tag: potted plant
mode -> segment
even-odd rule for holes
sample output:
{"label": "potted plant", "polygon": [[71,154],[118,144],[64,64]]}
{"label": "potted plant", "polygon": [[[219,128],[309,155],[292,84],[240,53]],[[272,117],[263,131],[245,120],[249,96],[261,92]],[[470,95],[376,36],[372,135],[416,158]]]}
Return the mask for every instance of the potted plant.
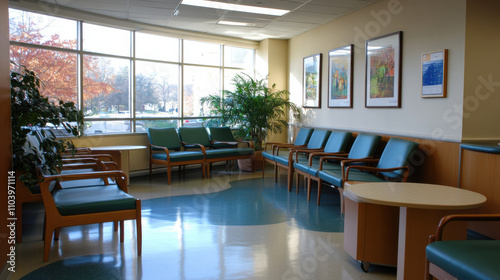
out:
{"label": "potted plant", "polygon": [[[50,101],[48,97],[41,95],[39,90],[41,82],[34,72],[20,65],[21,72],[11,71],[10,75],[11,81],[11,106],[13,161],[14,170],[18,172],[19,180],[30,188],[38,185],[38,171],[48,174],[56,174],[62,163],[62,152],[75,149],[71,140],[58,139],[52,130],[61,126],[71,135],[80,136],[83,130],[83,114],[78,110],[73,102],[60,101],[56,104]],[[39,141],[39,146],[33,146],[32,142],[27,141],[28,135],[34,136]]]}
{"label": "potted plant", "polygon": [[289,92],[286,90],[278,90],[274,83],[270,88],[267,84],[267,79],[255,79],[246,74],[238,74],[232,79],[235,89],[233,90],[224,90],[222,96],[215,94],[210,95],[201,99],[201,105],[208,105],[211,115],[216,115],[220,116],[220,123],[237,129],[235,132],[235,136],[242,139],[254,141],[257,154],[263,149],[263,144],[269,132],[276,133],[280,133],[288,128],[288,115],[290,111],[294,118],[300,119],[300,109],[293,103],[289,101]]}

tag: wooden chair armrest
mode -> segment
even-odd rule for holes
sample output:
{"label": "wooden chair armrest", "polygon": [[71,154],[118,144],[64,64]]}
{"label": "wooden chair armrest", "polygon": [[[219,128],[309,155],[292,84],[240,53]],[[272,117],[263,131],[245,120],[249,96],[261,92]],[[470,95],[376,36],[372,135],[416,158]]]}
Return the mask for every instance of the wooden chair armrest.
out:
{"label": "wooden chair armrest", "polygon": [[187,148],[200,148],[202,150],[203,154],[206,154],[206,150],[205,146],[202,145],[197,143],[188,143],[181,141],[182,146],[186,149]]}
{"label": "wooden chair armrest", "polygon": [[441,241],[442,239],[444,229],[447,224],[454,221],[500,221],[500,214],[453,214],[455,215],[450,215],[443,217],[440,221],[435,234],[430,237],[431,242],[434,241]]}
{"label": "wooden chair armrest", "polygon": [[295,162],[298,162],[298,157],[299,153],[304,153],[309,154],[313,152],[321,152],[325,149],[321,148],[317,149],[308,149],[300,148],[298,149],[291,149],[290,151],[296,155],[295,158]]}
{"label": "wooden chair armrest", "polygon": [[154,151],[163,150],[163,152],[165,152],[167,156],[167,159],[170,155],[170,152],[168,148],[167,147],[159,146],[151,144],[149,144],[150,148],[150,157],[152,156],[153,152]]}
{"label": "wooden chair armrest", "polygon": [[124,172],[117,170],[112,171],[104,171],[90,172],[78,173],[66,174],[48,175],[44,175],[42,179],[42,183],[40,185],[42,191],[42,186],[47,187],[48,192],[48,187],[52,181],[58,180],[63,181],[82,180],[89,179],[102,178],[100,179],[114,178],[119,188],[128,193],[128,188],[126,182],[126,176]]}
{"label": "wooden chair armrest", "polygon": [[322,170],[323,164],[323,163],[328,160],[332,160],[341,161],[339,162],[346,160],[346,157],[350,154],[346,153],[344,154],[332,156],[321,156],[320,159],[319,170]]}
{"label": "wooden chair armrest", "polygon": [[313,153],[309,153],[308,164],[310,166],[312,166],[312,161],[314,157],[318,157],[318,155],[321,159],[321,157],[330,156],[347,156],[347,153],[343,152],[330,153],[324,152],[311,152]]}

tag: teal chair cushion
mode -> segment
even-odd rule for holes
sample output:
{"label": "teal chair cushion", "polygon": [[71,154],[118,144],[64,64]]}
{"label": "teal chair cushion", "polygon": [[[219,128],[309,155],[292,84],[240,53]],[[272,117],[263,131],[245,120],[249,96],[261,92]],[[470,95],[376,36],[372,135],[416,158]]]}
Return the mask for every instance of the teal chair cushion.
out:
{"label": "teal chair cushion", "polygon": [[340,168],[337,170],[324,170],[318,171],[317,175],[318,175],[319,178],[327,183],[328,183],[337,187],[342,187],[342,172]]}
{"label": "teal chair cushion", "polygon": [[240,148],[236,149],[229,148],[225,149],[222,149],[206,150],[206,158],[209,159],[213,159],[225,157],[244,156],[248,155],[252,155],[255,151],[251,148]]}
{"label": "teal chair cushion", "polygon": [[377,135],[368,134],[360,133],[356,138],[350,150],[348,158],[353,159],[365,158],[367,157],[374,156],[378,145],[381,139],[381,136]]}
{"label": "teal chair cushion", "polygon": [[307,148],[310,149],[316,149],[323,148],[325,145],[331,132],[331,131],[328,130],[316,129],[312,134],[307,144]]}
{"label": "teal chair cushion", "polygon": [[301,128],[298,133],[294,142],[294,145],[298,146],[303,145],[307,145],[312,134],[314,130],[315,129],[309,128]]}
{"label": "teal chair cushion", "polygon": [[[200,160],[204,158],[204,156],[203,152],[199,151],[180,151],[178,152],[173,152],[169,153],[171,162],[176,162],[189,161]],[[153,159],[167,161],[167,155],[164,153],[156,153],[151,155]]]}
{"label": "teal chair cushion", "polygon": [[350,140],[352,136],[352,132],[337,131],[333,131],[330,135],[326,144],[325,143],[324,152],[327,153],[334,153],[341,152],[345,151]]}
{"label": "teal chair cushion", "polygon": [[188,144],[198,144],[202,145],[206,147],[210,147],[211,145],[210,139],[208,133],[208,132],[205,127],[180,127],[178,130],[181,141],[182,141]]}
{"label": "teal chair cushion", "polygon": [[[237,140],[235,139],[230,127],[224,126],[226,127],[208,127],[210,134],[210,139],[215,142],[219,141],[226,142],[237,142]],[[237,145],[238,144],[218,143],[212,143],[211,147],[216,149],[223,148],[227,148],[236,147]]]}
{"label": "teal chair cushion", "polygon": [[427,245],[426,250],[427,259],[456,278],[461,279],[500,279],[500,241],[496,240],[452,240],[448,241],[438,241]]}
{"label": "teal chair cushion", "polygon": [[171,150],[179,150],[181,147],[180,139],[178,134],[175,128],[148,128],[148,136],[151,144],[158,146],[165,147]]}
{"label": "teal chair cushion", "polygon": [[[407,166],[409,158],[412,154],[418,147],[418,143],[406,140],[395,138],[391,138],[388,142],[384,150],[376,167],[379,168],[390,168],[403,166]],[[389,178],[394,179],[399,178],[403,176],[403,169],[398,171],[390,172],[380,172],[385,176]]]}
{"label": "teal chair cushion", "polygon": [[110,185],[106,186],[99,186],[63,189],[55,191],[53,197],[54,201],[59,212],[62,216],[71,215],[86,214],[104,212],[123,210],[135,209],[135,198],[121,190],[115,185]]}

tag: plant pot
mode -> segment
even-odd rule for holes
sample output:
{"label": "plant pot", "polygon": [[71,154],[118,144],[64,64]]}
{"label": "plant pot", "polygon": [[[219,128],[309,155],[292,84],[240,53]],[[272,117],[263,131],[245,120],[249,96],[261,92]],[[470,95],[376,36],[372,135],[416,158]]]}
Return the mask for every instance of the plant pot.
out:
{"label": "plant pot", "polygon": [[261,170],[262,168],[263,157],[261,151],[255,151],[255,152],[252,157],[251,157],[247,159],[238,159],[238,166],[241,171],[253,172],[257,170]]}

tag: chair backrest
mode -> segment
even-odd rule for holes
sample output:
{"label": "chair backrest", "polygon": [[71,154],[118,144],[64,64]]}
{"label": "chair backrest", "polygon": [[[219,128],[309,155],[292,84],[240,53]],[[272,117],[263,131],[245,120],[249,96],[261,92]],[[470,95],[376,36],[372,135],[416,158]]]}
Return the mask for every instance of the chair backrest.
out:
{"label": "chair backrest", "polygon": [[236,141],[230,127],[225,126],[223,127],[209,127],[211,141],[223,141],[232,142]]}
{"label": "chair backrest", "polygon": [[307,145],[314,130],[315,129],[309,128],[301,128],[298,133],[294,142],[294,145],[300,146],[301,145]]}
{"label": "chair backrest", "polygon": [[324,152],[329,153],[336,153],[345,151],[348,144],[351,138],[352,134],[351,132],[339,131],[332,131],[324,148]]}
{"label": "chair backrest", "polygon": [[210,147],[211,144],[207,129],[204,127],[180,127],[178,130],[181,141],[182,141],[188,144],[198,144],[202,145],[206,147]]}
{"label": "chair backrest", "polygon": [[367,134],[361,133],[356,137],[352,146],[350,150],[348,158],[351,159],[356,159],[369,157],[374,156],[377,147],[382,137],[378,135]]}
{"label": "chair backrest", "polygon": [[[412,141],[405,140],[396,138],[391,138],[386,145],[378,163],[376,168],[390,168],[406,166],[408,165],[408,160],[414,151],[418,148],[419,144]],[[403,170],[399,170],[392,172],[380,172],[385,176],[392,179],[399,178],[403,176]]]}
{"label": "chair backrest", "polygon": [[179,136],[175,128],[169,127],[171,128],[148,128],[148,136],[151,144],[158,146],[165,147],[171,150],[179,150],[181,147]]}
{"label": "chair backrest", "polygon": [[330,130],[316,129],[315,129],[312,134],[307,144],[307,148],[310,149],[316,149],[323,148],[325,145],[331,132]]}

